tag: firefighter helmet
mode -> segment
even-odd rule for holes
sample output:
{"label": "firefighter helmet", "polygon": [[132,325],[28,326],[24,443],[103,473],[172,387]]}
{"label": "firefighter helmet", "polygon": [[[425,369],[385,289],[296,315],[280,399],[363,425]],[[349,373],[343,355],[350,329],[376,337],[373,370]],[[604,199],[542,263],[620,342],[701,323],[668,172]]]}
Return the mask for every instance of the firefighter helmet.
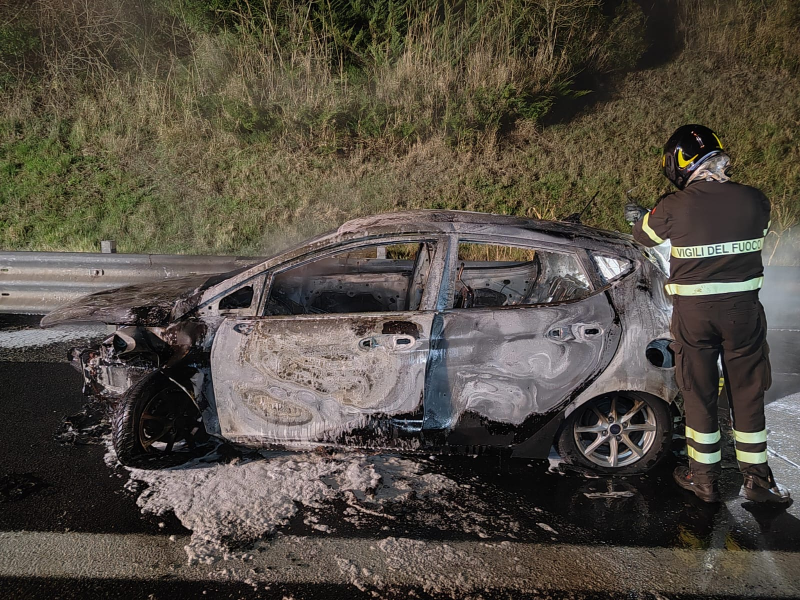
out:
{"label": "firefighter helmet", "polygon": [[662,160],[663,173],[678,189],[684,189],[689,179],[701,164],[710,158],[723,152],[723,146],[718,136],[710,129],[704,126],[696,124],[690,124],[679,127],[669,139],[665,145]]}

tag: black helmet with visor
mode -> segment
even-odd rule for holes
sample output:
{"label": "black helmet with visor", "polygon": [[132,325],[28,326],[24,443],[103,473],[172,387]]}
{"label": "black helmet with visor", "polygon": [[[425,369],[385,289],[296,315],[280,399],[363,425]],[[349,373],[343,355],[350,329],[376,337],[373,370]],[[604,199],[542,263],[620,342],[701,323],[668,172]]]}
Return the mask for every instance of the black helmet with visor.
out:
{"label": "black helmet with visor", "polygon": [[702,163],[710,158],[723,152],[723,146],[718,136],[710,129],[704,126],[696,124],[690,124],[679,127],[668,140],[664,148],[662,163],[664,174],[678,189],[684,189],[692,175]]}

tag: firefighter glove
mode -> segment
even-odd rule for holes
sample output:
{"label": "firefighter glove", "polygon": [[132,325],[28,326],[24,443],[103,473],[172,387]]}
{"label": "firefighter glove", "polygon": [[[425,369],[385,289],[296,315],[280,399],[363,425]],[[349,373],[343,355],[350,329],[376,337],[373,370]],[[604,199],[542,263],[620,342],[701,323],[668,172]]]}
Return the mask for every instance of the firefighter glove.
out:
{"label": "firefighter glove", "polygon": [[633,203],[629,203],[625,205],[624,213],[624,217],[625,221],[632,225],[641,219],[648,211],[648,210],[641,206],[637,204]]}

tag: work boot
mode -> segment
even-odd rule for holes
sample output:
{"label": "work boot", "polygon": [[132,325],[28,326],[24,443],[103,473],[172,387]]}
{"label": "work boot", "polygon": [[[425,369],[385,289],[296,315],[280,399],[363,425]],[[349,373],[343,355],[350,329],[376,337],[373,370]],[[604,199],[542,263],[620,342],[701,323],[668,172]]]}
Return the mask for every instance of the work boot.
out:
{"label": "work boot", "polygon": [[739,495],[751,501],[759,503],[780,504],[790,504],[792,500],[788,490],[776,482],[770,469],[767,479],[749,474],[744,474],[744,482]]}
{"label": "work boot", "polygon": [[693,493],[699,498],[705,502],[710,503],[716,503],[720,501],[720,496],[718,490],[716,481],[712,481],[707,483],[701,483],[694,480],[694,475],[688,466],[677,466],[673,473],[673,478],[679,486]]}

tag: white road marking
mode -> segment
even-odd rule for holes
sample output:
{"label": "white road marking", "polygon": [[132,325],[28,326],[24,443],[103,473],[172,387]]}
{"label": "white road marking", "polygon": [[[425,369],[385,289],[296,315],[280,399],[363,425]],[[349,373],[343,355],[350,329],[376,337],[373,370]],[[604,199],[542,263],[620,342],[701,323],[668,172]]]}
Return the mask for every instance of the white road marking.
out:
{"label": "white road marking", "polygon": [[774,451],[767,447],[768,454],[784,461],[794,467],[800,470],[800,464],[798,464],[786,457]]}
{"label": "white road marking", "polygon": [[0,576],[151,580],[166,576],[189,581],[223,580],[242,581],[255,585],[275,583],[315,583],[348,584],[377,589],[389,585],[407,585],[447,593],[503,588],[523,591],[537,589],[658,592],[663,593],[709,593],[738,596],[796,597],[800,592],[800,554],[792,552],[762,552],[714,550],[713,578],[697,577],[708,564],[707,550],[597,546],[558,544],[492,543],[472,541],[444,542],[422,541],[391,537],[381,540],[334,538],[279,537],[265,543],[246,560],[222,561],[210,566],[186,564],[182,544],[189,538],[168,536],[14,531],[0,533]]}
{"label": "white road marking", "polygon": [[800,516],[800,502],[798,498],[800,491],[800,443],[796,434],[800,429],[800,393],[796,393],[765,405],[765,415],[768,434],[767,445],[770,466],[778,483],[792,492],[795,502],[787,511],[795,517]]}

